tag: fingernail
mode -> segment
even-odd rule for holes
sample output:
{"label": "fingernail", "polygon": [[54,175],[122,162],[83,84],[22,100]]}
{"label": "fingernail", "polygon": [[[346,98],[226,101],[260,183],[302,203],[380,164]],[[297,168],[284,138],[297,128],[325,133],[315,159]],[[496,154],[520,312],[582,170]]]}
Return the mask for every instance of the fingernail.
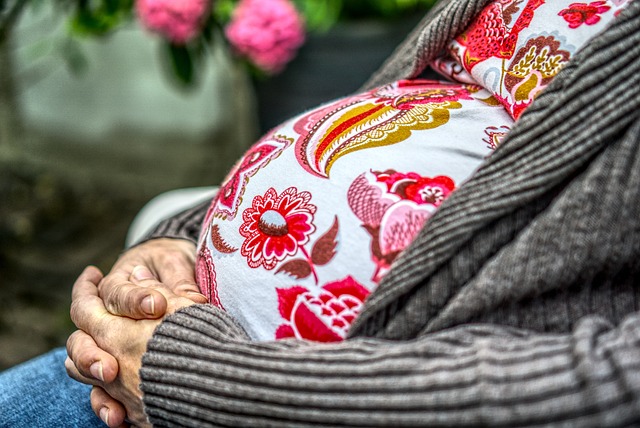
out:
{"label": "fingernail", "polygon": [[109,409],[106,407],[102,407],[99,412],[100,419],[106,424],[108,425],[109,423]]}
{"label": "fingernail", "polygon": [[99,381],[104,381],[103,370],[102,362],[98,361],[93,363],[90,367],[90,372],[94,378],[101,380]]}
{"label": "fingernail", "polygon": [[154,275],[153,275],[149,269],[144,266],[135,266],[132,271],[132,276],[135,280],[142,281],[150,279],[155,279]]}
{"label": "fingernail", "polygon": [[208,300],[204,294],[197,292],[193,292],[189,291],[191,292],[187,292],[187,297],[191,299],[200,299]]}
{"label": "fingernail", "polygon": [[155,304],[154,301],[153,296],[149,295],[143,299],[141,303],[141,307],[144,312],[149,315],[154,315]]}

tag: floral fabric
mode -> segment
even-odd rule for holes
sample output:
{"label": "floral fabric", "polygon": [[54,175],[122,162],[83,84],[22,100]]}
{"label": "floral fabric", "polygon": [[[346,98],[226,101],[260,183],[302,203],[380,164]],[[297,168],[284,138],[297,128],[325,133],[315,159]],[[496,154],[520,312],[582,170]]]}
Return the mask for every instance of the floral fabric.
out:
{"label": "floral fabric", "polygon": [[421,80],[403,81],[333,102],[296,117],[275,129],[253,146],[230,172],[207,213],[198,248],[196,271],[199,286],[212,303],[229,312],[256,341],[293,337],[318,341],[342,341],[366,298],[441,203],[477,168],[481,161],[495,149],[520,114],[587,40],[602,30],[625,4],[625,0],[604,0],[582,3],[560,0],[501,0],[490,3],[468,29],[451,41],[447,54],[435,62],[434,67],[458,83]]}
{"label": "floral fabric", "polygon": [[476,168],[485,156],[489,155],[509,129],[513,120],[489,92],[476,85],[420,80],[402,81],[358,95],[338,100],[296,117],[270,132],[250,149],[229,173],[208,211],[198,247],[197,278],[200,288],[212,303],[228,311],[257,340],[292,337],[321,341],[342,341],[365,300],[401,252],[411,241],[436,209]]}
{"label": "floral fabric", "polygon": [[575,2],[571,0],[498,0],[489,4],[469,27],[449,44],[447,54],[433,63],[433,68],[455,81],[479,84],[490,91],[505,107],[512,117],[517,119],[569,60],[573,54],[607,26],[630,0],[601,0],[589,2]]}

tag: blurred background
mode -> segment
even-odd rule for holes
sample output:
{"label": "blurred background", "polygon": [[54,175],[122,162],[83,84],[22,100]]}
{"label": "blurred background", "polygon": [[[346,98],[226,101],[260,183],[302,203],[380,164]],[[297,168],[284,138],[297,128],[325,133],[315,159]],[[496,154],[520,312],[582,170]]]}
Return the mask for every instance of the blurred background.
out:
{"label": "blurred background", "polygon": [[[141,207],[159,193],[178,188],[218,184],[235,161],[264,131],[303,110],[357,90],[423,16],[433,0],[299,0],[193,0],[192,9],[181,15],[192,22],[171,23],[161,11],[174,6],[170,0],[59,0],[51,3],[39,0],[0,0],[0,371],[63,344],[73,328],[68,316],[71,285],[86,264],[95,264],[106,273],[123,249],[127,228]],[[288,54],[279,56],[280,63],[265,65],[251,48],[251,41],[235,40],[227,28],[243,18],[240,4],[255,1],[270,5],[270,10],[293,7],[290,39],[275,43],[290,43]],[[264,27],[254,30],[255,44],[262,46],[270,25],[265,18]],[[191,24],[192,34],[175,33],[178,24]],[[299,22],[302,39],[291,30]]]}

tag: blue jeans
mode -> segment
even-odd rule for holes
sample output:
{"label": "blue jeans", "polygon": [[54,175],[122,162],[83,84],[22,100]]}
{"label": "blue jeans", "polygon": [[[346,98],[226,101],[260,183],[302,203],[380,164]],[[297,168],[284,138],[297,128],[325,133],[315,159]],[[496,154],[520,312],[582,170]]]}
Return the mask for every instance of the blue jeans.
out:
{"label": "blue jeans", "polygon": [[92,411],[89,396],[91,387],[77,382],[67,376],[64,364],[66,357],[66,350],[62,347],[0,373],[0,427],[106,427]]}

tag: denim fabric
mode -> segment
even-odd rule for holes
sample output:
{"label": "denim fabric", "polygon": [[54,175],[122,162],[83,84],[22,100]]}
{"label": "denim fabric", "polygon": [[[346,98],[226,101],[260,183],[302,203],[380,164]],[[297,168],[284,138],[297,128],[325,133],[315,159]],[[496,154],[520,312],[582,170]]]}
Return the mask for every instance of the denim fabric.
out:
{"label": "denim fabric", "polygon": [[58,348],[48,353],[0,373],[0,427],[30,427],[106,427],[92,411],[89,396],[91,387],[77,382],[67,376],[64,364],[66,353],[65,348]]}

